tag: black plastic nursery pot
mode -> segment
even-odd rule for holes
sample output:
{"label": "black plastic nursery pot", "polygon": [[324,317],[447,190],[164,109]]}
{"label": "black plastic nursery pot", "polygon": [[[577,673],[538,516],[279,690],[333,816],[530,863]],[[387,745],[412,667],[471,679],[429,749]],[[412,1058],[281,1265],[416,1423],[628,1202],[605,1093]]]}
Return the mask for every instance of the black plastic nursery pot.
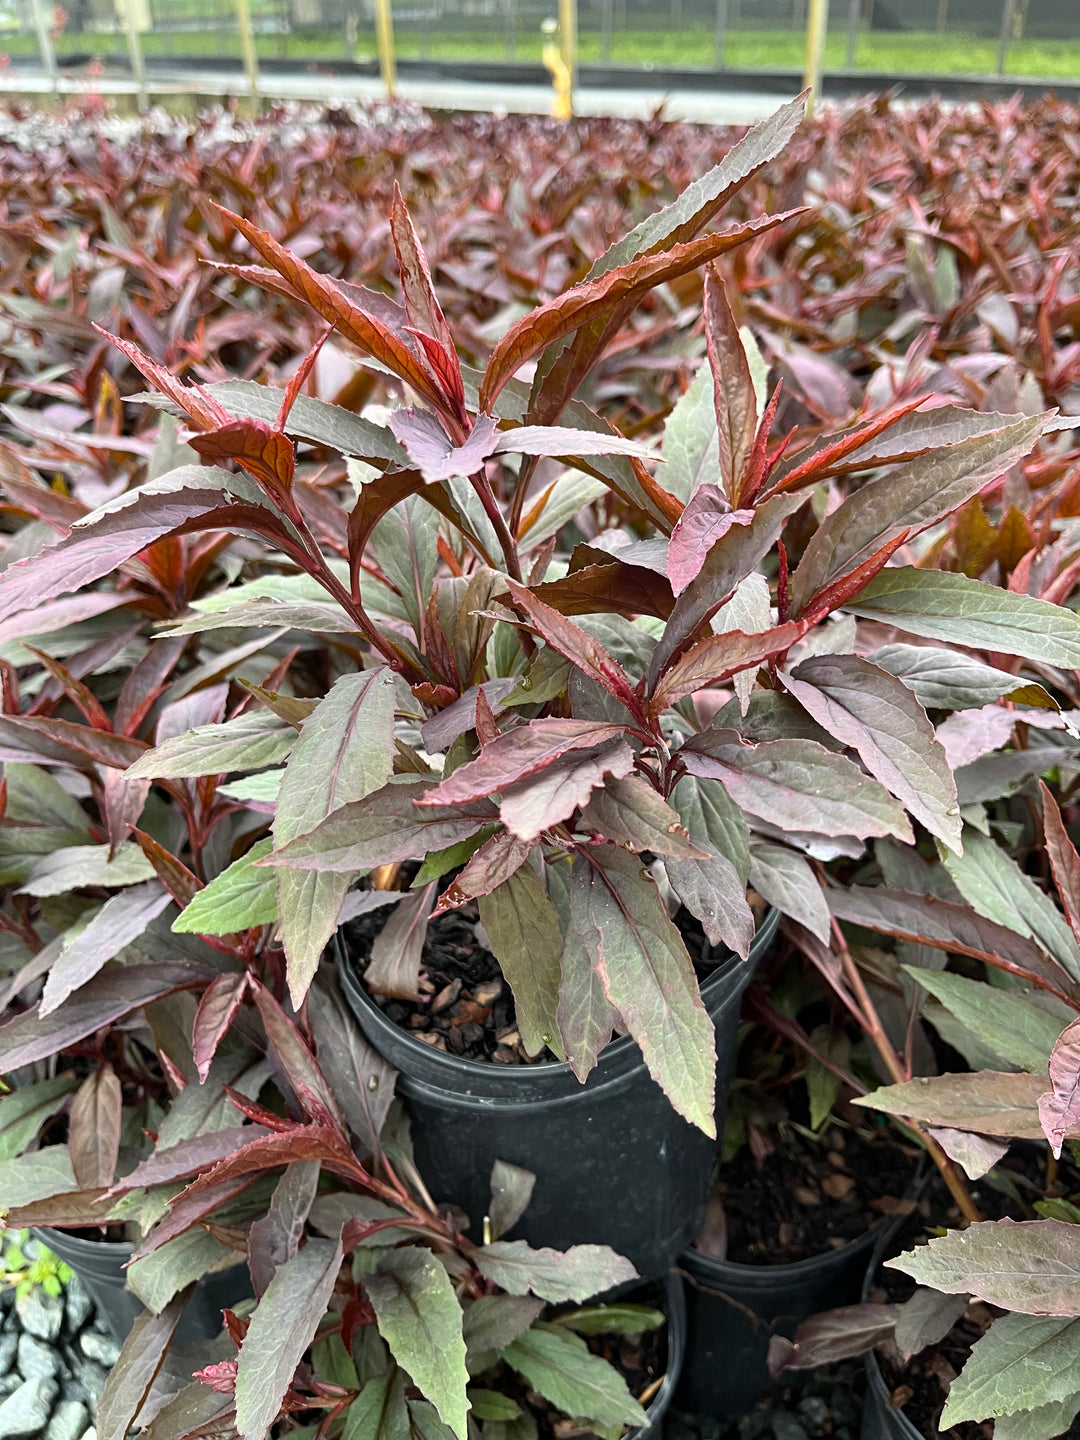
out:
{"label": "black plastic nursery pot", "polygon": [[688,1248],[678,1261],[685,1278],[689,1337],[688,1350],[676,1396],[676,1407],[689,1413],[723,1416],[743,1413],[773,1385],[766,1365],[769,1340],[774,1333],[791,1337],[800,1322],[816,1312],[857,1302],[872,1253],[882,1234],[878,1225],[842,1248],[792,1264],[772,1266],[750,1265],[715,1259]]}
{"label": "black plastic nursery pot", "polygon": [[647,1422],[627,1434],[624,1440],[661,1440],[664,1418],[671,1405],[685,1358],[687,1342],[687,1315],[684,1283],[678,1272],[669,1272],[664,1281],[665,1298],[663,1308],[667,1317],[667,1360],[664,1378],[656,1393],[646,1406]]}
{"label": "black plastic nursery pot", "polygon": [[900,1409],[890,1405],[888,1390],[876,1355],[871,1351],[866,1358],[866,1368],[867,1380],[860,1440],[926,1440],[923,1434]]}
{"label": "black plastic nursery pot", "polygon": [[[649,1074],[637,1044],[627,1035],[608,1044],[584,1085],[564,1062],[509,1067],[457,1057],[427,1046],[389,1020],[372,1000],[338,936],[342,989],[367,1040],[399,1073],[398,1092],[408,1102],[418,1167],[436,1200],[450,1200],[468,1213],[477,1239],[489,1201],[491,1169],[496,1158],[524,1168],[537,1176],[531,1204],[512,1234],[536,1246],[563,1248],[576,1243],[605,1243],[632,1261],[642,1279],[660,1279],[701,1226],[716,1144],[679,1116]],[[716,1027],[717,1059],[716,1125],[722,1129],[743,991],[774,939],[780,915],[772,909],[759,927],[747,962],[734,957],[719,965],[701,984],[701,996]]]}
{"label": "black plastic nursery pot", "polygon": [[[126,1264],[134,1252],[134,1246],[125,1242],[91,1240],[54,1228],[34,1228],[32,1234],[76,1271],[118,1342],[123,1342],[144,1307],[136,1295],[126,1287]],[[222,1328],[222,1309],[233,1306],[253,1294],[246,1265],[242,1264],[208,1276],[199,1282],[177,1327],[176,1342],[185,1343],[215,1337]]]}

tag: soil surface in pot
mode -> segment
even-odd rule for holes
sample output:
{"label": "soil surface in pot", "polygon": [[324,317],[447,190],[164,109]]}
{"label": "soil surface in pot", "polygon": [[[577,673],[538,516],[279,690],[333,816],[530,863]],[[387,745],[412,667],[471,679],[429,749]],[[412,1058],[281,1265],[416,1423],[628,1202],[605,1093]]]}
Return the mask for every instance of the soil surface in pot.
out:
{"label": "soil surface in pot", "polygon": [[[372,999],[393,1023],[415,1035],[422,1042],[461,1058],[511,1065],[549,1063],[557,1058],[546,1048],[532,1058],[525,1053],[517,1027],[513,995],[503,977],[498,961],[477,935],[479,916],[474,902],[430,921],[422,950],[418,1001],[372,994]],[[349,955],[363,976],[367,967],[373,941],[386,923],[386,910],[363,914],[342,926],[342,937]],[[726,950],[715,956],[698,922],[683,909],[676,919],[690,955],[700,976],[705,977],[718,962],[729,958]]]}
{"label": "soil surface in pot", "polygon": [[915,1203],[904,1198],[917,1164],[917,1152],[888,1130],[864,1128],[854,1129],[835,1124],[819,1140],[789,1126],[769,1155],[756,1157],[746,1145],[724,1166],[711,1198],[708,1215],[696,1248],[715,1257],[751,1265],[792,1264],[837,1249],[860,1237],[884,1217],[902,1214]]}
{"label": "soil surface in pot", "polygon": [[[951,1383],[964,1366],[973,1346],[1001,1311],[980,1302],[972,1302],[944,1340],[914,1356],[905,1367],[896,1351],[879,1350],[878,1357],[891,1405],[900,1408],[915,1427],[929,1440],[989,1440],[993,1433],[993,1421],[962,1423],[942,1431],[938,1424]],[[1041,1218],[1032,1205],[1046,1195],[1080,1201],[1080,1169],[1064,1155],[1051,1182],[1047,1184],[1047,1145],[1017,1145],[987,1176],[969,1186],[974,1199],[985,1219],[1031,1220]],[[957,1226],[961,1218],[936,1171],[927,1185],[913,1214],[904,1224],[891,1248],[894,1255],[926,1242],[942,1225]],[[873,1301],[904,1302],[915,1289],[915,1282],[901,1271],[882,1268],[869,1297]],[[1080,1416],[1064,1434],[1063,1440],[1080,1440]]]}
{"label": "soil surface in pot", "polygon": [[727,1418],[668,1412],[665,1428],[665,1440],[859,1440],[866,1369],[861,1360],[850,1360],[792,1377],[791,1382],[774,1390],[743,1415]]}

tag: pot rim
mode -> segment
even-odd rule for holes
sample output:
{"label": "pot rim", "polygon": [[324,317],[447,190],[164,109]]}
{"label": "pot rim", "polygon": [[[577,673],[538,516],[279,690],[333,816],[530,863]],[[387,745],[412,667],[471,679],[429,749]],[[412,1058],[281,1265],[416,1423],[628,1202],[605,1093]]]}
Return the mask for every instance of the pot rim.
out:
{"label": "pot rim", "polygon": [[662,1383],[646,1408],[647,1422],[624,1435],[623,1440],[653,1440],[672,1402],[682,1372],[687,1342],[687,1312],[683,1279],[677,1268],[673,1268],[663,1278],[667,1324],[667,1367]]}

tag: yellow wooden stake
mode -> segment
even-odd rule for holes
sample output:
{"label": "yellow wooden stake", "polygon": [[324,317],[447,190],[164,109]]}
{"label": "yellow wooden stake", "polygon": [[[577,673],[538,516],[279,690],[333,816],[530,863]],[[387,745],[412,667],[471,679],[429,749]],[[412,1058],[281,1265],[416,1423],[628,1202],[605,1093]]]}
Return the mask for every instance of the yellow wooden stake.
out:
{"label": "yellow wooden stake", "polygon": [[573,92],[576,85],[577,45],[577,0],[559,0],[559,24],[561,48],[563,61],[569,74],[569,84],[570,88],[569,103],[571,114],[573,109]]}
{"label": "yellow wooden stake", "polygon": [[250,94],[257,97],[259,91],[259,68],[251,21],[249,0],[235,0],[242,56]]}
{"label": "yellow wooden stake", "polygon": [[806,46],[803,88],[810,90],[807,106],[807,116],[812,115],[815,104],[820,95],[822,69],[828,21],[829,0],[809,0],[807,15]]}
{"label": "yellow wooden stake", "polygon": [[389,98],[393,98],[396,87],[396,67],[391,0],[374,0],[374,9],[377,45],[381,75]]}

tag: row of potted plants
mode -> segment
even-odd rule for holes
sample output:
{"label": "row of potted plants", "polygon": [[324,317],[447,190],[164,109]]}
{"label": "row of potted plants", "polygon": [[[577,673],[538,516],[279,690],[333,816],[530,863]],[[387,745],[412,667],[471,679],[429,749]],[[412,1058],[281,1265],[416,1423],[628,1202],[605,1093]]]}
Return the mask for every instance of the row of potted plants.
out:
{"label": "row of potted plants", "polygon": [[[952,1093],[928,1113],[922,1014],[949,1045],[970,1021],[937,954],[962,955],[1041,993],[1050,1056],[1080,965],[1068,922],[1007,852],[1021,841],[1011,797],[1038,775],[1067,788],[1080,622],[1068,607],[1074,554],[1041,492],[1042,533],[1004,573],[1005,532],[1022,534],[999,482],[1037,466],[1067,499],[1072,433],[1055,413],[963,408],[927,391],[863,407],[855,425],[773,434],[780,392],[734,312],[719,260],[790,220],[785,212],[722,225],[722,208],[792,140],[800,101],[752,130],[708,173],[597,259],[587,277],[508,326],[481,372],[462,364],[408,210],[396,195],[389,214],[401,299],[320,273],[243,214],[215,209],[234,277],[318,316],[322,334],[283,389],[235,379],[192,385],[124,336],[112,337],[117,378],[140,372],[161,418],[146,480],[89,506],[75,465],[60,486],[7,450],[8,499],[34,520],[15,532],[0,579],[6,904],[0,915],[9,956],[0,1065],[15,1087],[0,1102],[5,1220],[127,1243],[126,1287],[142,1303],[98,1413],[98,1435],[387,1435],[603,1433],[657,1424],[684,1338],[678,1288],[665,1280],[683,1254],[696,1333],[711,1288],[744,1305],[707,1197],[735,1054],[740,1003],[810,1067],[809,1130],[860,1093],[900,1117],[907,1170],[926,1152],[961,1220],[977,1221],[958,1134],[987,1133],[985,1106],[965,1126]],[[705,266],[701,366],[654,444],[622,434],[582,399],[595,366],[647,296]],[[329,403],[310,392],[327,336],[354,347],[390,404],[384,412]],[[779,978],[746,993],[782,919],[787,954],[801,953],[831,999],[808,1030]],[[190,1302],[216,1313],[210,1285],[236,1286],[224,1333],[179,1363],[169,1356]],[[850,1112],[823,1162],[837,1192],[854,1189]],[[1068,916],[1072,852],[1063,826],[1049,845]],[[837,1260],[856,1290],[864,1251],[858,1238]],[[979,535],[985,563],[938,569]],[[685,1404],[725,1404],[703,1391],[689,1366]],[[1056,1052],[1064,1110],[1071,1076],[1067,1046]],[[766,1319],[819,1303],[807,1289]],[[871,930],[907,949],[875,950]]]}

